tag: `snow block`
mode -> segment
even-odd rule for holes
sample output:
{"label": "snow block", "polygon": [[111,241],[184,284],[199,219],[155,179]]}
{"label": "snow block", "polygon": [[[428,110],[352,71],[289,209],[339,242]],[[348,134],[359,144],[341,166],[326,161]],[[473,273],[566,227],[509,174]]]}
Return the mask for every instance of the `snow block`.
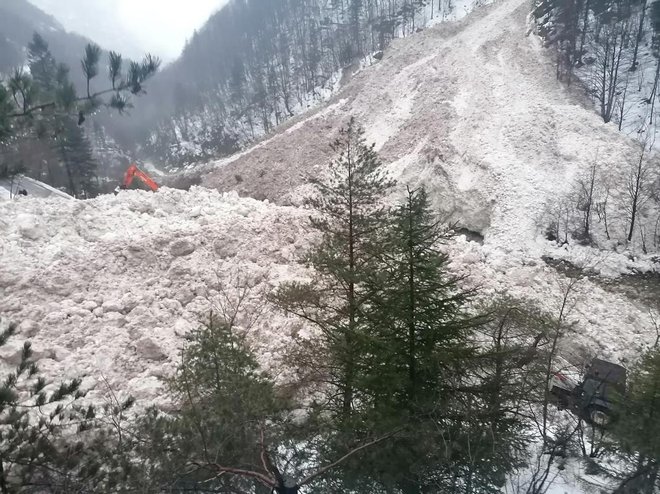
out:
{"label": "snow block", "polygon": [[117,300],[114,300],[110,299],[112,300],[107,300],[103,302],[102,306],[104,313],[111,312],[121,313],[123,309],[123,305],[121,301]]}
{"label": "snow block", "polygon": [[90,312],[94,310],[98,305],[95,301],[91,300],[86,300],[88,301],[85,301],[81,304],[82,308]]}
{"label": "snow block", "polygon": [[0,359],[6,363],[12,366],[18,365],[21,361],[22,352],[24,343],[15,338],[11,338],[4,346],[0,348]]}
{"label": "snow block", "polygon": [[21,322],[18,327],[20,334],[27,338],[32,338],[38,333],[40,329],[38,323],[30,319],[26,319]]}
{"label": "snow block", "polygon": [[16,218],[16,222],[19,233],[25,238],[31,240],[35,240],[39,239],[42,235],[42,231],[39,226],[37,219],[34,215],[30,214],[19,214]]}
{"label": "snow block", "polygon": [[121,313],[117,312],[107,312],[103,314],[104,323],[108,326],[118,328],[122,328],[126,323],[126,319]]}
{"label": "snow block", "polygon": [[174,298],[185,307],[195,298],[193,291],[187,287],[183,287],[176,292]]}
{"label": "snow block", "polygon": [[172,256],[177,257],[181,257],[189,255],[195,251],[195,245],[191,242],[184,239],[180,239],[175,241],[170,244],[170,252]]}
{"label": "snow block", "polygon": [[221,240],[219,239],[214,241],[213,248],[216,254],[222,259],[226,259],[237,255],[237,247],[231,243],[226,240]]}
{"label": "snow block", "polygon": [[135,342],[134,347],[139,356],[149,360],[163,360],[167,358],[166,354],[159,345],[155,343],[152,339],[148,337],[144,337]]}

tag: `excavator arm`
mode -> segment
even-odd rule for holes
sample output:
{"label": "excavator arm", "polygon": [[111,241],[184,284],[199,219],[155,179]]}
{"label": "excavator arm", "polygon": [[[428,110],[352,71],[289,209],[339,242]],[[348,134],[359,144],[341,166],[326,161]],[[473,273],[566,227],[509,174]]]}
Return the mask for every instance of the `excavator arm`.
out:
{"label": "excavator arm", "polygon": [[158,190],[159,188],[158,184],[150,177],[146,173],[142,171],[133,163],[127,170],[122,184],[122,188],[128,188],[136,177],[139,179],[148,187],[154,192]]}

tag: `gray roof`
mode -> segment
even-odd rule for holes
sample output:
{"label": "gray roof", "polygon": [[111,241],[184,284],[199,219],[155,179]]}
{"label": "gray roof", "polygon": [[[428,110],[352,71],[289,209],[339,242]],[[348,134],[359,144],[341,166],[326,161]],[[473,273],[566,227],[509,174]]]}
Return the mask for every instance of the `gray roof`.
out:
{"label": "gray roof", "polygon": [[71,196],[42,182],[23,176],[19,176],[12,179],[0,179],[0,199],[9,199],[16,196],[20,190],[25,190],[28,197],[38,197],[42,198],[55,197],[59,197],[73,199]]}

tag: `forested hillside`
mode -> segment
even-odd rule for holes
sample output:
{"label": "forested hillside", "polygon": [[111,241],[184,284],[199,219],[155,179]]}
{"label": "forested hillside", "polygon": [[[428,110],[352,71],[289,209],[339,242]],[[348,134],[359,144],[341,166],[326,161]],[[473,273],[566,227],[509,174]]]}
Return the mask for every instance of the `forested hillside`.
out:
{"label": "forested hillside", "polygon": [[[642,0],[541,0],[536,2],[534,11],[539,33],[553,50],[557,77],[566,85],[586,94],[604,123],[614,126],[636,141],[636,148],[629,154],[623,175],[616,177],[606,164],[609,158],[597,146],[592,150],[593,156],[590,168],[582,177],[578,177],[571,192],[557,197],[549,207],[548,236],[567,242],[571,236],[603,246],[636,245],[643,253],[656,252],[660,249],[660,196],[657,192],[660,181],[657,164],[658,139],[660,110],[657,100],[660,78],[660,3]],[[618,221],[621,226],[613,228],[613,221]]]}
{"label": "forested hillside", "polygon": [[206,25],[192,37],[179,60],[167,67],[154,82],[150,95],[135,108],[131,131],[124,130],[120,140],[128,149],[145,142],[141,156],[154,158],[164,164],[179,165],[226,155],[273,129],[276,125],[306,108],[336,89],[344,68],[358,69],[360,62],[372,63],[393,38],[409,35],[433,20],[465,12],[467,6],[448,0],[259,0],[252,1],[234,0],[209,19]]}
{"label": "forested hillside", "polygon": [[569,85],[576,82],[583,85],[604,122],[613,122],[622,130],[632,136],[643,134],[642,139],[653,140],[657,133],[656,117],[659,109],[656,101],[660,71],[660,3],[640,0],[537,0],[534,11],[540,32],[547,44],[555,49],[557,77]]}
{"label": "forested hillside", "polygon": [[26,0],[1,0],[0,5],[0,75],[9,75],[11,70],[26,63],[28,54],[28,44],[36,31],[48,42],[50,50],[56,60],[75,69],[72,74],[72,81],[77,85],[83,86],[84,79],[78,68],[80,64],[80,57],[90,40],[77,34],[65,31],[62,25],[49,15],[34,6]]}

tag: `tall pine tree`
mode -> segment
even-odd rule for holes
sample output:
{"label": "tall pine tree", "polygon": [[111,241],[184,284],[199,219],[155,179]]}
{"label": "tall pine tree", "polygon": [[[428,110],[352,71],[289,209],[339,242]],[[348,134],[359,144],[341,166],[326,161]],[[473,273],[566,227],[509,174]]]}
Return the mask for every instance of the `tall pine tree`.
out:
{"label": "tall pine tree", "polygon": [[317,275],[311,283],[283,285],[275,296],[280,306],[312,323],[319,330],[319,338],[314,343],[313,367],[319,380],[330,384],[331,389],[328,393],[328,409],[344,423],[351,417],[357,402],[356,389],[362,355],[361,346],[368,322],[365,312],[367,297],[365,281],[371,277],[374,269],[374,253],[379,247],[379,236],[387,224],[387,209],[381,202],[393,183],[383,175],[380,161],[373,147],[365,143],[364,132],[352,117],[346,129],[341,129],[339,138],[331,146],[338,156],[330,165],[327,177],[314,182],[316,193],[307,203],[315,212],[311,219],[312,226],[321,234],[321,242],[305,259]]}
{"label": "tall pine tree", "polygon": [[97,165],[93,155],[91,145],[82,128],[78,127],[71,119],[65,117],[61,120],[62,132],[55,137],[55,146],[62,164],[66,172],[68,193],[78,198],[90,198],[96,196],[99,192],[97,173]]}
{"label": "tall pine tree", "polygon": [[50,51],[48,43],[40,34],[35,32],[32,39],[28,45],[28,65],[30,69],[30,73],[35,83],[44,94],[42,96],[47,97],[52,96],[56,86],[57,64]]}
{"label": "tall pine tree", "polygon": [[[346,468],[349,478],[368,479],[386,489],[396,489],[407,494],[419,493],[437,483],[442,467],[448,460],[439,446],[438,426],[450,430],[452,426],[448,416],[455,414],[458,407],[455,390],[461,385],[467,360],[474,352],[468,339],[470,330],[479,321],[467,316],[465,305],[469,294],[458,287],[459,279],[448,271],[449,257],[439,249],[451,235],[451,231],[433,216],[425,189],[409,190],[405,201],[393,211],[390,226],[381,238],[381,249],[376,253],[378,268],[366,282],[369,298],[367,306],[368,325],[360,371],[360,394],[368,405],[361,408],[361,424],[366,434],[381,433],[403,427],[396,438],[373,451],[359,463],[355,462]],[[370,476],[364,476],[365,469],[372,471]],[[360,489],[375,488],[361,484]]]}
{"label": "tall pine tree", "polygon": [[[451,237],[451,229],[439,223],[432,213],[426,191],[422,188],[417,190],[409,190],[404,203],[394,210],[392,226],[386,237],[380,260],[382,264],[381,270],[373,281],[373,295],[370,317],[375,320],[373,337],[389,355],[378,355],[371,368],[376,384],[373,393],[382,393],[377,402],[391,401],[391,405],[399,409],[406,409],[411,413],[437,406],[438,400],[445,394],[442,383],[452,372],[457,362],[464,358],[468,347],[466,330],[472,326],[472,320],[466,316],[464,307],[469,294],[458,288],[458,279],[448,271],[449,257],[438,248]],[[377,384],[384,385],[382,390]]]}

